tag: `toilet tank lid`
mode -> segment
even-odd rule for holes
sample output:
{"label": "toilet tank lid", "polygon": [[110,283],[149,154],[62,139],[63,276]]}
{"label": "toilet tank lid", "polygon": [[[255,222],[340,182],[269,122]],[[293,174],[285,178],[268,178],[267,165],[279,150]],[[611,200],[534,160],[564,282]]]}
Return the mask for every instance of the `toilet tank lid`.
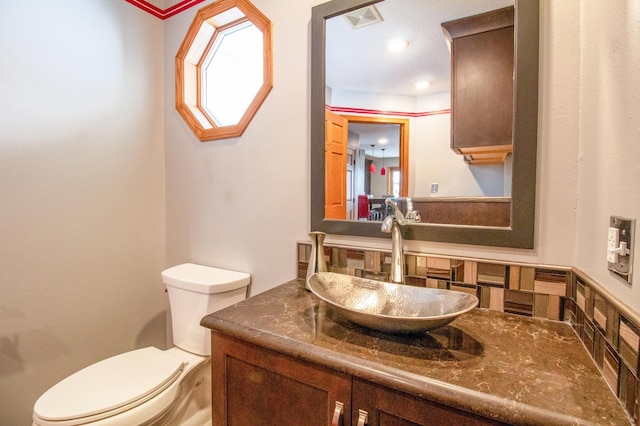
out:
{"label": "toilet tank lid", "polygon": [[246,273],[228,270],[207,266],[190,263],[186,263],[166,269],[162,273],[163,281],[168,286],[184,289],[206,294],[211,294],[234,290],[248,285],[250,281],[250,275]]}

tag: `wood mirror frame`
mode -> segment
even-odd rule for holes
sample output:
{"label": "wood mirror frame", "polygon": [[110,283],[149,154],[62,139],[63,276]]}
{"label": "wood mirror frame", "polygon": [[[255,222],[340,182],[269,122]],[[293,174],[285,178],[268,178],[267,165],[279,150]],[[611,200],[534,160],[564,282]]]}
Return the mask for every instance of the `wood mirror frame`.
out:
{"label": "wood mirror frame", "polygon": [[[511,222],[510,227],[495,227],[442,225],[423,223],[404,226],[401,233],[405,239],[503,247],[525,248],[529,249],[534,247],[536,181],[537,160],[538,93],[539,37],[539,0],[515,0],[515,53],[513,143],[513,162]],[[379,222],[324,219],[325,181],[324,144],[325,134],[325,24],[325,20],[365,6],[376,3],[380,0],[334,0],[312,7],[311,83],[311,230],[334,234],[386,238],[390,235],[382,233]]]}

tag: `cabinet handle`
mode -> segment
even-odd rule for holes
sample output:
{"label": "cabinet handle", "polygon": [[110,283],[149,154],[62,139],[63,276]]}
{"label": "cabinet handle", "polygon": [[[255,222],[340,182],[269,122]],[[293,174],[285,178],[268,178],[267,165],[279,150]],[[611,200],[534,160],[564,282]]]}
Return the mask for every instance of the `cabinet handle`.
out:
{"label": "cabinet handle", "polygon": [[358,419],[357,426],[366,426],[368,423],[368,414],[366,411],[359,409],[359,414]]}
{"label": "cabinet handle", "polygon": [[344,404],[340,401],[336,401],[331,425],[334,426],[339,426],[341,417],[342,417],[343,413]]}

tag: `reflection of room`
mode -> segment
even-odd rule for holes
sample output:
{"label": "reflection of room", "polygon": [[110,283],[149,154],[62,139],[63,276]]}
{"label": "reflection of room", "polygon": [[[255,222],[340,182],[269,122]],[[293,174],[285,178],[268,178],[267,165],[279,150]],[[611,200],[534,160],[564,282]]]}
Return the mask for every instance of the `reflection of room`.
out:
{"label": "reflection of room", "polygon": [[[377,11],[382,17],[382,22],[372,23],[355,28],[342,15],[326,20],[326,75],[325,102],[334,112],[410,118],[408,162],[409,169],[408,195],[412,197],[454,196],[477,197],[509,197],[511,193],[511,158],[500,164],[471,165],[463,161],[462,157],[451,150],[451,113],[450,48],[441,27],[442,22],[458,17],[466,16],[511,5],[512,0],[489,0],[466,6],[462,11],[448,5],[438,10],[430,9],[429,16],[416,17],[415,7],[406,13],[407,4],[391,0],[386,0],[375,5]],[[413,35],[414,39],[406,41],[406,52],[392,53],[379,49],[398,32],[401,27],[407,36]],[[427,89],[417,90],[411,86],[418,77],[430,77],[432,84]],[[360,178],[356,169],[354,177],[355,193],[360,193],[357,183]],[[414,55],[417,50],[428,51],[428,59]],[[431,192],[432,183],[438,183],[438,193]],[[377,66],[371,66],[374,59]]]}
{"label": "reflection of room", "polygon": [[[396,197],[400,195],[399,151],[400,133],[400,126],[396,124],[370,123],[358,123],[350,122],[348,134],[349,143],[348,148],[352,164],[347,164],[347,170],[352,172],[354,178],[346,183],[353,186],[347,192],[355,195],[352,217],[348,214],[349,218],[380,220],[384,215],[385,208],[383,202],[383,198],[391,196]],[[366,196],[368,200],[366,204],[362,201],[358,201],[358,197]],[[351,210],[348,205],[347,210]]]}
{"label": "reflection of room", "polygon": [[[461,156],[452,151],[450,147],[450,96],[448,92],[416,97],[379,94],[372,94],[344,90],[328,89],[327,103],[334,107],[357,108],[378,111],[398,111],[397,117],[417,116],[410,117],[409,146],[409,196],[415,197],[436,196],[470,196],[509,197],[511,193],[510,188],[511,176],[510,157],[502,164],[478,165],[469,165],[462,160]],[[366,151],[368,157],[372,157],[370,143],[367,141],[359,146]],[[431,194],[431,183],[438,183],[438,193]],[[381,162],[381,152],[377,146],[375,160]],[[357,186],[358,180],[357,168],[353,179]],[[376,196],[376,179],[373,179],[373,192]],[[355,194],[362,193],[356,185]],[[393,161],[394,157],[390,156],[389,161]],[[397,166],[397,155],[395,159]]]}
{"label": "reflection of room", "polygon": [[[408,195],[414,199],[414,205],[427,223],[457,223],[470,225],[509,226],[511,186],[511,155],[504,163],[475,165],[467,163],[450,148],[450,96],[448,92],[414,97],[410,96],[396,96],[339,90],[327,88],[327,103],[338,109],[343,106],[345,110],[359,108],[376,111],[385,110],[397,111],[397,117],[409,118]],[[364,126],[377,126],[373,124],[357,124],[354,132],[350,123],[349,148],[353,158],[352,200],[348,200],[347,219],[355,219],[367,217],[372,220],[381,220],[384,216],[384,207],[379,200],[395,193],[389,186],[389,172],[384,176],[379,175],[382,164],[382,152],[375,132],[365,131]],[[357,198],[361,194],[365,194],[375,201],[368,204],[373,214],[367,215],[360,213]],[[393,150],[385,158],[386,169],[398,165],[398,157]],[[370,173],[369,168],[372,160],[378,171]],[[432,192],[433,183],[437,183],[437,190]]]}
{"label": "reflection of room", "polygon": [[[374,124],[349,123],[349,150],[354,151],[354,193],[380,196],[393,193],[392,181],[393,177],[391,170],[396,169],[399,165],[398,149],[399,145],[399,125]],[[386,169],[383,175],[382,168]],[[378,136],[384,134],[384,138]],[[380,142],[381,138],[386,142]]]}
{"label": "reflection of room", "polygon": [[[429,16],[416,17],[412,1],[385,0],[374,5],[383,19],[357,27],[342,15],[326,19],[325,68],[326,72],[325,103],[330,111],[338,114],[407,120],[408,149],[399,157],[389,148],[384,150],[386,166],[397,166],[404,172],[400,195],[412,197],[416,209],[428,223],[452,223],[466,225],[509,226],[511,209],[512,157],[510,153],[496,161],[479,164],[468,163],[468,158],[452,149],[452,130],[451,99],[451,45],[442,28],[442,23],[514,5],[512,0],[486,0],[459,8],[443,1],[437,9],[429,8]],[[388,176],[369,172],[370,161],[377,165],[382,161],[382,151],[375,136],[350,127],[350,152],[354,162],[351,166],[348,193],[352,194],[347,219],[359,218],[357,196],[363,194],[375,199],[397,194]],[[390,53],[383,48],[401,27],[405,31],[405,51]],[[420,91],[413,83],[425,80],[432,83]],[[414,52],[426,52],[421,56]]]}

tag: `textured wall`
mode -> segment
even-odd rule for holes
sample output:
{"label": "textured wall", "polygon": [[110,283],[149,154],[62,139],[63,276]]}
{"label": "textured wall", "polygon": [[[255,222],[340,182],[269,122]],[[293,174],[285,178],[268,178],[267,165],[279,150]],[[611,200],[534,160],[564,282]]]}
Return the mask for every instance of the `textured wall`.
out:
{"label": "textured wall", "polygon": [[246,272],[252,275],[251,294],[255,294],[295,278],[295,240],[306,237],[310,223],[309,172],[309,25],[312,1],[251,1],[273,22],[274,87],[241,137],[200,143],[175,110],[174,69],[175,55],[198,7],[165,21],[165,132],[167,196],[167,262],[171,265],[189,261]]}
{"label": "textured wall", "polygon": [[164,173],[162,114],[162,23],[124,1],[104,0],[37,1],[21,2],[0,1],[0,241],[0,425],[30,425],[32,405],[42,392],[69,374],[108,356],[138,347],[151,345],[166,346],[166,295],[159,275],[165,264]]}
{"label": "textured wall", "polygon": [[[640,237],[635,239],[635,281],[631,287],[607,270],[606,251],[607,231],[610,215],[616,215],[640,219],[640,144],[638,140],[640,132],[640,83],[637,72],[640,66],[640,2],[617,0],[612,5],[599,2],[580,2],[581,25],[580,30],[580,68],[581,82],[580,99],[579,180],[577,214],[576,265],[604,285],[615,295],[637,311],[640,309]],[[636,233],[640,230],[636,224]]]}

